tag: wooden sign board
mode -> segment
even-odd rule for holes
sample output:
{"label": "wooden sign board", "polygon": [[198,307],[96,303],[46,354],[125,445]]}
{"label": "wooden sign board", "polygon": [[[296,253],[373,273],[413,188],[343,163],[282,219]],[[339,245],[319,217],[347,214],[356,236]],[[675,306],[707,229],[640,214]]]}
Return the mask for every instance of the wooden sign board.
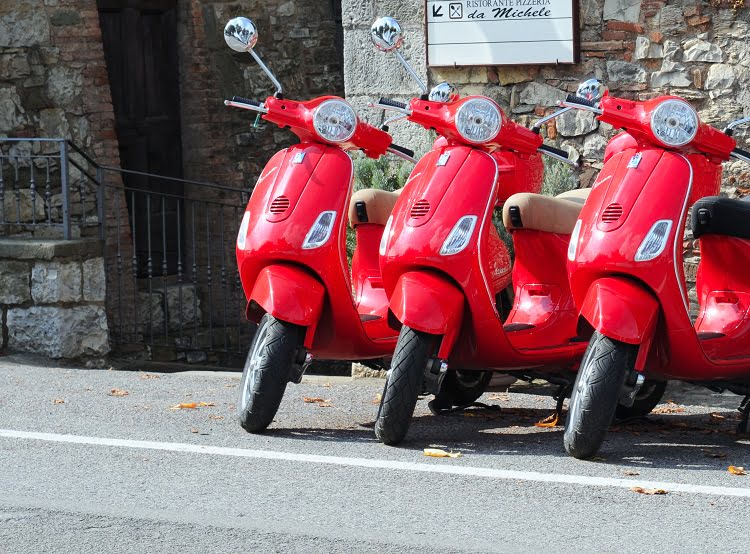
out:
{"label": "wooden sign board", "polygon": [[577,17],[578,8],[576,0],[426,0],[427,38],[427,58],[429,66],[466,66],[575,63],[578,59]]}

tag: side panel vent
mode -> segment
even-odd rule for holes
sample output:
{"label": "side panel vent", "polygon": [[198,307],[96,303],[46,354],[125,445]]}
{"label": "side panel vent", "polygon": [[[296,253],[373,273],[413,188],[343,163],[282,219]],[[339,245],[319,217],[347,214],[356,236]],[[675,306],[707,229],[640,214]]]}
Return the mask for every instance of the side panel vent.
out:
{"label": "side panel vent", "polygon": [[426,200],[423,199],[416,202],[413,206],[410,213],[411,218],[421,218],[425,216],[429,213],[430,207],[430,203]]}
{"label": "side panel vent", "polygon": [[617,203],[613,203],[607,206],[602,214],[602,221],[607,223],[611,223],[619,220],[623,213],[623,206]]}
{"label": "side panel vent", "polygon": [[273,214],[279,214],[284,212],[288,209],[290,205],[290,201],[288,197],[284,196],[279,196],[274,199],[270,206],[269,211]]}

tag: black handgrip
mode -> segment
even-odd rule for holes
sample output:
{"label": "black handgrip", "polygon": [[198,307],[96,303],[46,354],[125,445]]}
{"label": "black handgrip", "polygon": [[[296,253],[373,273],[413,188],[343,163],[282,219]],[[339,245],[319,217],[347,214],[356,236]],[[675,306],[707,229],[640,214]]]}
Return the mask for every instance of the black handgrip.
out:
{"label": "black handgrip", "polygon": [[410,157],[414,157],[414,151],[410,149],[400,146],[396,144],[392,144],[391,143],[390,148],[397,151]]}
{"label": "black handgrip", "polygon": [[389,98],[381,97],[378,104],[394,107],[399,109],[406,110],[407,108],[407,104]]}
{"label": "black handgrip", "polygon": [[591,100],[578,96],[574,94],[569,94],[566,99],[567,103],[579,104],[593,108],[597,108],[597,101]]}
{"label": "black handgrip", "polygon": [[735,148],[732,153],[735,154],[739,156],[741,156],[747,159],[750,159],[750,152],[744,150],[739,148]]}
{"label": "black handgrip", "polygon": [[236,96],[231,97],[233,102],[242,103],[250,105],[257,107],[260,107],[261,103],[256,101],[252,100],[239,96],[234,95]]}
{"label": "black handgrip", "polygon": [[553,154],[564,158],[569,159],[569,154],[567,151],[543,144],[539,148],[539,150]]}

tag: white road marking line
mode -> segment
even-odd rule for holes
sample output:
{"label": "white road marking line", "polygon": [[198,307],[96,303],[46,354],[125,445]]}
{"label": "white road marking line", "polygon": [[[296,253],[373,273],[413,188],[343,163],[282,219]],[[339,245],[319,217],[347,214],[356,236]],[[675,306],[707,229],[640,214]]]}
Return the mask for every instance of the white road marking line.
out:
{"label": "white road marking line", "polygon": [[631,480],[590,476],[496,469],[458,465],[420,463],[390,460],[358,458],[294,453],[287,452],[211,446],[183,443],[159,442],[35,432],[0,429],[0,438],[36,440],[50,442],[166,451],[173,452],[203,454],[342,466],[433,473],[504,480],[514,480],[586,486],[629,488],[636,486],[661,489],[671,492],[739,497],[750,497],[750,488],[696,485],[683,483]]}

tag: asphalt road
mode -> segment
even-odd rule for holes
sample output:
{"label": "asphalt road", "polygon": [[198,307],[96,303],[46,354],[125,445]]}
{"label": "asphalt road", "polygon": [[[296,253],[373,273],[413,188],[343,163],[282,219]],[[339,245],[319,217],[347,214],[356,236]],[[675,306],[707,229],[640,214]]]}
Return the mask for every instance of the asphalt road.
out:
{"label": "asphalt road", "polygon": [[[515,393],[485,395],[482,400],[501,409],[434,417],[421,400],[407,441],[401,448],[384,447],[374,439],[372,426],[382,381],[316,377],[289,388],[275,423],[264,435],[245,434],[233,417],[240,375],[189,373],[164,374],[30,366],[26,358],[0,358],[0,549],[3,553],[70,552],[502,552],[548,551],[661,552],[665,550],[747,552],[747,515],[750,504],[750,477],[729,474],[728,465],[750,467],[750,440],[735,436],[737,398],[682,387],[666,391],[669,400],[649,419],[614,428],[599,458],[586,463],[565,457],[559,429],[536,428],[533,424],[551,413],[554,403],[549,397]],[[423,456],[426,446],[461,452],[460,458],[438,459]],[[665,489],[665,495],[645,495],[630,490],[636,486]],[[210,403],[197,409],[169,409],[179,403]],[[319,397],[325,404],[304,402],[303,397]]]}

